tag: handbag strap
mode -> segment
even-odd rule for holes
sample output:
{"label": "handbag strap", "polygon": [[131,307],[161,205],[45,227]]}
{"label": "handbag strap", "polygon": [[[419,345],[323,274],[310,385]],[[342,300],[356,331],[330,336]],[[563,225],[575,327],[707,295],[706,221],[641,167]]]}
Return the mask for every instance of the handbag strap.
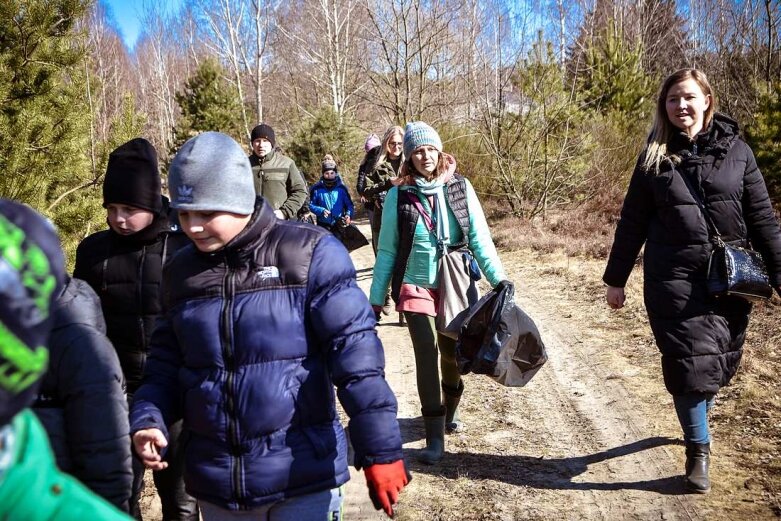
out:
{"label": "handbag strap", "polygon": [[683,180],[701,212],[706,222],[712,241],[718,243],[723,242],[719,231],[698,191],[693,187],[689,178],[684,173],[680,172],[675,168],[673,166],[673,170],[678,173]]}
{"label": "handbag strap", "polygon": [[418,194],[409,190],[405,190],[404,193],[409,200],[418,211],[423,221],[426,228],[436,240],[438,251],[440,255],[444,255],[451,251],[456,251],[468,246],[468,242],[465,241],[461,243],[450,245],[446,245],[437,239],[432,216],[427,212]]}

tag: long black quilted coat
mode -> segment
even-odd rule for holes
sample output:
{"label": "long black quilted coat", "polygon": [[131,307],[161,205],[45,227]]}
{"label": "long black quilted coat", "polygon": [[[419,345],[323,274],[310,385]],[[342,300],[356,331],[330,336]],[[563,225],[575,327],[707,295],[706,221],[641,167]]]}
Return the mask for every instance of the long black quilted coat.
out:
{"label": "long black quilted coat", "polygon": [[761,252],[768,267],[774,287],[781,285],[781,233],[772,209],[765,184],[750,148],[739,136],[737,123],[725,116],[717,114],[710,126],[692,141],[682,134],[672,138],[669,153],[681,160],[675,167],[671,161],[662,166],[659,173],[649,173],[638,167],[632,176],[616,232],[615,239],[603,279],[609,286],[624,287],[640,250],[644,243],[644,299],[652,330],[661,353],[664,379],[668,391],[674,395],[696,392],[714,394],[733,377],[739,365],[751,305],[738,297],[716,299],[708,295],[705,283],[708,259],[712,248],[705,219],[681,176],[685,174],[698,189],[724,241],[749,242]]}

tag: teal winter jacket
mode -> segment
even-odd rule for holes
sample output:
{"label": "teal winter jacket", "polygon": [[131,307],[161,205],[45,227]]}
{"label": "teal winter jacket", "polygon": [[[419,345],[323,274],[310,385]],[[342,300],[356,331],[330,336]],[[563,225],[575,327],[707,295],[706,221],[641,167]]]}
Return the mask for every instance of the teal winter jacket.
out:
{"label": "teal winter jacket", "polygon": [[[370,292],[371,305],[382,305],[390,283],[399,246],[398,211],[388,211],[397,208],[400,189],[417,191],[417,187],[409,185],[390,189],[385,200],[385,210],[383,214],[373,281]],[[479,200],[470,182],[465,179],[469,217],[469,228],[468,247],[491,286],[495,286],[502,280],[507,279],[490,234],[489,228]],[[437,251],[437,241],[434,233],[430,232],[421,218],[417,220],[412,247],[405,272],[403,282],[426,288],[436,288],[438,283],[437,274],[439,255]],[[462,230],[457,221],[452,209],[448,205],[448,215],[451,244],[457,244],[464,241]],[[425,197],[421,197],[424,209],[430,213],[431,209]]]}

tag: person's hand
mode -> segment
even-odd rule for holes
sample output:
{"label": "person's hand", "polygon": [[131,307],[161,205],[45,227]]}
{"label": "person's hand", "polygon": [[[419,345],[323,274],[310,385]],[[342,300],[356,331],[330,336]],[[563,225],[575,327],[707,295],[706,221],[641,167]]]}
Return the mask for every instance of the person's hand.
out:
{"label": "person's hand", "polygon": [[402,184],[404,180],[404,178],[400,176],[395,176],[397,177],[390,177],[389,179],[390,183],[394,186],[398,186]]}
{"label": "person's hand", "polygon": [[381,319],[381,315],[383,306],[381,305],[372,305],[372,310],[374,311],[376,320],[378,323]]}
{"label": "person's hand", "polygon": [[156,471],[163,470],[168,467],[168,462],[162,461],[162,457],[159,452],[168,445],[163,432],[156,428],[151,428],[138,431],[134,433],[132,439],[134,449],[142,461],[145,467]]}
{"label": "person's hand", "polygon": [[619,309],[623,307],[625,303],[625,295],[624,288],[608,286],[606,292],[606,301],[610,308],[615,309]]}
{"label": "person's hand", "polygon": [[344,218],[344,220],[345,226],[349,226],[351,223],[351,218],[349,215],[345,215]]}
{"label": "person's hand", "polygon": [[324,210],[323,212],[323,216],[324,218],[328,218],[331,214],[332,213],[328,210]]}
{"label": "person's hand", "polygon": [[362,194],[360,197],[360,202],[362,203],[366,203],[368,201]]}
{"label": "person's hand", "polygon": [[398,460],[394,462],[386,464],[376,464],[369,466],[364,469],[365,474],[370,497],[373,503],[374,507],[378,510],[382,509],[389,517],[393,518],[394,514],[393,507],[397,504],[400,491],[408,484],[411,479],[411,475],[407,471],[403,460]]}
{"label": "person's hand", "polygon": [[275,210],[274,212],[277,218],[280,219],[284,220],[285,218],[285,214],[280,210]]}

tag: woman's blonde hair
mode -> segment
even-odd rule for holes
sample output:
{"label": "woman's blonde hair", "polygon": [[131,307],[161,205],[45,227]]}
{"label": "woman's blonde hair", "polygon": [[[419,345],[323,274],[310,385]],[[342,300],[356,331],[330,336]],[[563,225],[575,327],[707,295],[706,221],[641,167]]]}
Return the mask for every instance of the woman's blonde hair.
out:
{"label": "woman's blonde hair", "polygon": [[[403,141],[404,131],[400,126],[391,126],[385,132],[381,141],[381,149],[373,166],[375,168],[386,160],[388,153],[388,144],[397,133]],[[405,161],[403,150],[400,155],[402,163]]]}
{"label": "woman's blonde hair", "polygon": [[669,120],[666,109],[666,100],[669,90],[678,83],[691,79],[698,84],[704,95],[710,96],[710,104],[704,115],[703,128],[707,128],[710,124],[716,109],[716,100],[711,86],[704,73],[696,69],[687,68],[678,70],[666,78],[662,85],[658,94],[653,126],[650,132],[642,166],[646,171],[658,173],[661,164],[665,159],[669,159],[668,150],[669,141],[678,130]]}

